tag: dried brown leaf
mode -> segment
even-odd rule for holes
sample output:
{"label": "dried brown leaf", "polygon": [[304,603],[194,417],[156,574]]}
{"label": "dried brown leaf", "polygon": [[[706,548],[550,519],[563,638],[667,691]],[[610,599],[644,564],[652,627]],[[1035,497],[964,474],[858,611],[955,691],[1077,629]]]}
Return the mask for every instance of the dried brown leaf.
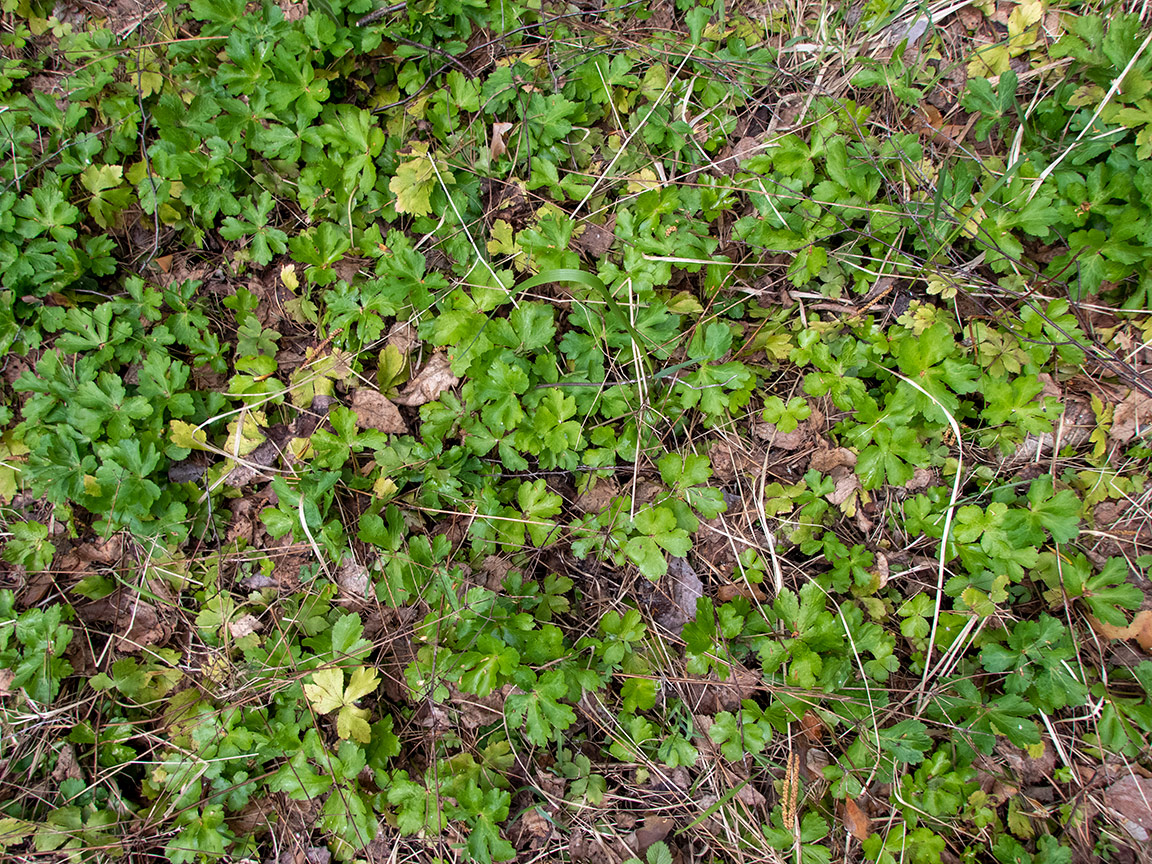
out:
{"label": "dried brown leaf", "polygon": [[532,808],[524,811],[508,833],[523,847],[536,849],[543,845],[552,837],[554,830],[553,823],[535,808]]}
{"label": "dried brown leaf", "polygon": [[1115,407],[1112,424],[1108,433],[1109,438],[1115,442],[1122,444],[1129,442],[1141,432],[1146,430],[1152,421],[1152,398],[1140,391],[1132,390]]}
{"label": "dried brown leaf", "polygon": [[647,849],[656,843],[665,840],[675,825],[675,820],[671,818],[657,815],[650,815],[645,817],[644,824],[634,832],[627,842],[628,846],[639,855],[643,855]]}
{"label": "dried brown leaf", "polygon": [[1104,797],[1106,806],[1121,819],[1122,827],[1136,840],[1147,843],[1152,829],[1152,779],[1129,775],[1115,782],[1105,790]]}
{"label": "dried brown leaf", "polygon": [[233,639],[239,639],[252,634],[262,629],[263,625],[254,615],[247,614],[228,625],[229,632]]}
{"label": "dried brown leaf", "polygon": [[694,714],[714,714],[720,711],[737,711],[744,700],[752,697],[762,682],[762,675],[740,663],[733,663],[725,680],[721,681],[714,671],[706,678],[693,680],[685,684],[686,700]]}
{"label": "dried brown leaf", "polygon": [[769,443],[773,447],[788,451],[800,450],[810,445],[812,434],[810,426],[806,423],[787,433],[779,431],[775,424],[762,421],[752,423],[751,429],[754,436]]}
{"label": "dried brown leaf", "polygon": [[620,486],[615,480],[610,478],[596,478],[591,486],[577,496],[574,502],[576,508],[583,513],[599,513],[608,507],[610,503],[621,494]]}
{"label": "dried brown leaf", "polygon": [[355,600],[364,600],[369,594],[370,582],[368,569],[363,565],[351,559],[345,561],[336,572],[336,581],[342,595]]}
{"label": "dried brown leaf", "polygon": [[825,729],[823,721],[813,711],[808,711],[801,717],[801,727],[803,736],[812,744],[819,744],[822,739]]}
{"label": "dried brown leaf", "polygon": [[450,685],[450,701],[459,712],[459,722],[465,729],[474,729],[494,723],[503,718],[504,704],[508,695],[513,692],[513,685],[507,684],[502,688],[483,697],[473,694],[462,693],[455,685]]}
{"label": "dried brown leaf", "polygon": [[830,473],[835,468],[843,466],[851,468],[856,465],[857,458],[855,453],[846,448],[827,448],[816,450],[812,455],[809,465],[810,470],[814,469],[822,473]]}
{"label": "dried brown leaf", "polygon": [[717,480],[725,484],[731,484],[739,476],[759,477],[764,461],[762,448],[758,454],[753,452],[745,443],[733,438],[720,438],[711,445],[709,452],[710,462]]}
{"label": "dried brown leaf", "polygon": [[847,467],[842,466],[832,470],[831,475],[835,484],[833,491],[825,496],[828,502],[836,506],[841,506],[851,499],[862,487],[859,477]]}
{"label": "dried brown leaf", "polygon": [[406,434],[408,429],[399,411],[393,403],[375,389],[359,388],[352,394],[352,406],[357,418],[357,425],[361,428],[370,428],[391,434]]}
{"label": "dried brown leaf", "polygon": [[696,572],[684,558],[670,558],[667,575],[660,581],[663,592],[668,602],[660,604],[660,609],[654,616],[657,623],[671,632],[679,634],[687,622],[695,618],[697,600],[704,596],[703,584]]}
{"label": "dried brown leaf", "polygon": [[444,392],[456,386],[460,380],[451,372],[450,361],[446,354],[435,354],[425,364],[414,378],[408,382],[395,400],[396,404],[411,407],[416,407],[436,400]]}
{"label": "dried brown leaf", "polygon": [[79,545],[75,550],[80,560],[86,563],[113,564],[121,558],[123,550],[123,535],[117,534],[109,538]]}
{"label": "dried brown leaf", "polygon": [[612,228],[593,223],[585,223],[580,233],[573,238],[571,246],[593,258],[600,258],[607,254],[615,240]]}
{"label": "dried brown leaf", "polygon": [[729,602],[737,597],[743,597],[750,600],[764,601],[768,597],[758,586],[742,583],[731,583],[720,586],[717,590],[717,598],[722,604]]}
{"label": "dried brown leaf", "polygon": [[494,160],[505,154],[507,150],[504,138],[505,135],[512,130],[513,124],[509,122],[496,122],[492,124],[491,133],[490,158]]}
{"label": "dried brown leaf", "polygon": [[739,801],[751,809],[757,809],[767,804],[765,796],[749,783],[745,783],[738,790],[734,798]]}
{"label": "dried brown leaf", "polygon": [[70,744],[65,744],[61,749],[56,765],[52,772],[52,779],[58,783],[66,779],[83,779],[83,773],[77,762],[74,749]]}
{"label": "dried brown leaf", "polygon": [[917,492],[927,488],[931,485],[935,475],[930,469],[919,467],[914,469],[913,476],[904,485],[905,490],[912,492]]}
{"label": "dried brown leaf", "polygon": [[293,2],[293,0],[281,0],[278,4],[284,15],[284,20],[287,22],[297,21],[307,16],[309,11],[309,6],[307,0],[298,0],[298,2]]}
{"label": "dried brown leaf", "polygon": [[394,325],[389,332],[386,343],[396,348],[402,355],[406,355],[415,349],[419,343],[418,336],[416,329],[410,322],[404,321]]}

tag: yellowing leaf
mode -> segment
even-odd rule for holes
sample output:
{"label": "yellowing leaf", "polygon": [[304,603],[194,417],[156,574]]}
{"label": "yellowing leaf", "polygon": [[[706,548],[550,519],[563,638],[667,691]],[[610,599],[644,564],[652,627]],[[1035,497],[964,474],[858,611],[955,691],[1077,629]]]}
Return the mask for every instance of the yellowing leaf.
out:
{"label": "yellowing leaf", "polygon": [[280,273],[281,280],[285,287],[294,292],[299,288],[299,281],[296,272],[295,264],[289,264],[282,267]]}
{"label": "yellowing leaf", "polygon": [[20,471],[15,463],[24,461],[24,456],[28,454],[29,450],[22,440],[18,440],[12,432],[7,432],[0,441],[0,502],[8,503],[21,488],[20,477]]}
{"label": "yellowing leaf", "polygon": [[344,706],[343,690],[343,670],[334,667],[319,670],[312,674],[312,683],[304,684],[303,688],[306,696],[315,710],[322,714],[327,714]]}
{"label": "yellowing leaf", "polygon": [[319,354],[316,349],[308,348],[305,353],[306,363],[291,374],[289,380],[290,397],[295,406],[306,409],[310,407],[315,396],[331,395],[334,391],[333,380],[345,380],[351,375],[350,355],[345,352],[337,351],[327,354]]}
{"label": "yellowing leaf", "polygon": [[[943,299],[950,299],[956,295],[957,291],[957,283],[953,280],[946,280],[941,277],[933,277],[928,280],[927,285],[927,293],[939,296]],[[972,237],[976,236],[974,227],[970,235],[968,232],[969,226],[973,225],[970,219],[961,229],[962,236]],[[922,331],[917,332],[913,327],[915,335],[919,336]]]}
{"label": "yellowing leaf", "polygon": [[652,169],[646,168],[636,174],[630,175],[627,187],[628,192],[635,193],[659,189],[661,184],[655,172]]}
{"label": "yellowing leaf", "polygon": [[660,63],[650,66],[641,83],[640,94],[647,99],[654,101],[662,94],[667,86],[668,78],[668,69]]}
{"label": "yellowing leaf", "polygon": [[247,411],[243,416],[242,427],[239,419],[232,421],[228,426],[229,433],[225,449],[229,455],[242,457],[248,455],[260,445],[266,438],[261,428],[266,422],[263,412],[255,411]]}
{"label": "yellowing leaf", "polygon": [[380,392],[386,392],[403,384],[408,378],[409,368],[407,359],[395,345],[389,344],[380,352],[378,359],[377,382]]}
{"label": "yellowing leaf", "polygon": [[337,735],[343,739],[351,739],[367,744],[372,736],[368,721],[369,711],[354,705],[355,701],[373,692],[381,680],[374,669],[360,667],[352,671],[347,688],[343,684],[343,671],[338,668],[323,669],[314,673],[312,682],[304,685],[305,694],[317,712],[327,714],[339,709],[337,720]]}
{"label": "yellowing leaf", "polygon": [[785,360],[790,356],[793,346],[792,337],[786,333],[776,333],[766,337],[759,346],[770,357],[776,360],[781,361]]}
{"label": "yellowing leaf", "polygon": [[1024,0],[1011,13],[1008,20],[1009,50],[1014,55],[1030,48],[1038,42],[1039,32],[1038,25],[1045,13],[1043,0]]}
{"label": "yellowing leaf", "polygon": [[370,726],[367,720],[369,713],[366,709],[357,708],[353,706],[344,706],[337,717],[337,735],[343,739],[350,739],[366,744],[371,741],[371,733]]}
{"label": "yellowing leaf", "polygon": [[986,215],[983,209],[979,208],[974,211],[967,208],[961,211],[967,218],[960,228],[960,235],[968,239],[973,239],[978,236],[979,225],[984,219]]}
{"label": "yellowing leaf", "polygon": [[88,192],[95,194],[105,190],[114,188],[120,185],[123,179],[123,167],[119,165],[89,165],[80,175],[81,183]]}
{"label": "yellowing leaf", "polygon": [[158,70],[154,53],[146,48],[131,57],[128,67],[129,80],[132,86],[137,89],[144,98],[160,92],[165,80]]}
{"label": "yellowing leaf", "polygon": [[1095,84],[1084,84],[1077,89],[1068,100],[1070,106],[1079,107],[1094,106],[1100,103],[1104,99],[1106,92],[1104,88]]}
{"label": "yellowing leaf", "polygon": [[206,450],[207,436],[204,430],[186,422],[174,419],[169,422],[169,436],[173,444],[184,449],[201,450]]}
{"label": "yellowing leaf", "polygon": [[314,449],[310,438],[294,437],[289,441],[286,449],[292,460],[297,462],[310,460],[314,455]]}
{"label": "yellowing leaf", "polygon": [[1007,46],[1002,44],[985,47],[974,54],[968,66],[968,74],[972,77],[992,78],[1008,71],[1011,58]]}
{"label": "yellowing leaf", "polygon": [[1103,456],[1106,451],[1108,442],[1108,434],[1112,426],[1115,407],[1111,405],[1105,405],[1097,395],[1091,394],[1091,406],[1097,424],[1089,436],[1089,441],[1093,444],[1092,459],[1098,459]]}
{"label": "yellowing leaf", "polygon": [[142,96],[146,98],[150,96],[154,93],[158,93],[162,89],[164,81],[163,77],[159,72],[145,70],[138,73],[131,73],[131,78],[132,82],[139,90]]}
{"label": "yellowing leaf", "polygon": [[34,834],[36,830],[36,824],[13,818],[0,819],[0,848],[6,848],[17,843]]}
{"label": "yellowing leaf", "polygon": [[487,243],[488,252],[492,255],[513,254],[517,251],[518,247],[514,240],[512,226],[506,220],[498,219],[492,224],[491,238]]}
{"label": "yellowing leaf", "polygon": [[424,156],[399,165],[396,174],[390,181],[389,188],[396,196],[396,210],[400,213],[407,213],[417,216],[427,215],[431,211],[430,196],[434,183],[434,177],[431,161]]}
{"label": "yellowing leaf", "polygon": [[1144,127],[1138,132],[1136,137],[1137,151],[1137,158],[1142,161],[1148,160],[1152,155],[1152,124]]}
{"label": "yellowing leaf", "polygon": [[[396,197],[396,212],[420,216],[426,215],[431,212],[430,195],[437,182],[436,171],[431,160],[427,154],[427,144],[412,143],[414,158],[402,163],[389,183],[389,189]],[[440,173],[445,183],[453,183],[454,179],[451,174]]]}
{"label": "yellowing leaf", "polygon": [[396,484],[391,478],[382,476],[376,480],[373,486],[373,494],[377,497],[386,500],[390,499],[399,490]]}
{"label": "yellowing leaf", "polygon": [[354,670],[344,694],[344,703],[349,704],[375,691],[380,682],[380,678],[375,670],[363,666]]}
{"label": "yellowing leaf", "polygon": [[681,291],[668,301],[667,306],[669,311],[679,315],[698,314],[703,313],[704,307],[692,293],[688,291]]}

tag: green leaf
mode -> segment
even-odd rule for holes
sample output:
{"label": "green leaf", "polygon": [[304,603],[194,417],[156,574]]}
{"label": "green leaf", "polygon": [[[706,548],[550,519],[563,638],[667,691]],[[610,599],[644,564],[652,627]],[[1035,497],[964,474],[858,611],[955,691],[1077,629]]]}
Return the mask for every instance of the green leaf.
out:
{"label": "green leaf", "polygon": [[49,568],[55,555],[55,547],[48,539],[49,527],[37,522],[22,521],[9,523],[8,528],[11,536],[6,541],[3,552],[3,561],[23,567],[30,573],[40,572]]}
{"label": "green leaf", "polygon": [[658,579],[667,573],[668,567],[666,557],[651,537],[637,536],[629,539],[624,548],[624,553],[640,570],[643,575],[652,580]]}
{"label": "green leaf", "polygon": [[477,819],[468,838],[467,845],[470,860],[486,864],[495,861],[508,861],[516,858],[516,850],[511,843],[500,836],[497,822],[506,818],[508,811],[507,800],[509,794],[493,788],[486,793],[486,798],[504,800],[503,810],[497,809],[491,813],[487,810],[483,811]]}
{"label": "green leaf", "polygon": [[527,522],[526,529],[535,546],[544,546],[554,534],[553,527],[555,523],[549,518],[561,512],[563,501],[560,496],[547,490],[544,478],[521,484],[517,492],[517,500]]}
{"label": "green leaf", "polygon": [[1120,609],[1135,611],[1140,609],[1143,601],[1143,593],[1138,586],[1128,582],[1129,566],[1128,561],[1120,557],[1113,557],[1108,560],[1100,572],[1088,578],[1084,584],[1082,596],[1089,609],[1097,619],[1114,626],[1124,626],[1128,624],[1127,617]]}
{"label": "green leaf", "polygon": [[527,352],[551,345],[555,335],[554,312],[552,307],[541,303],[523,303],[509,314],[509,318],[512,328],[519,340],[518,348]]}
{"label": "green leaf", "polygon": [[1004,736],[1015,746],[1022,748],[1041,743],[1041,736],[1035,722],[1030,719],[1036,712],[1035,707],[1017,695],[1010,694],[1001,697],[988,704],[986,708],[986,722],[996,732]]}
{"label": "green leaf", "polygon": [[676,489],[681,490],[693,486],[705,484],[712,475],[712,471],[707,455],[685,454],[668,453],[656,462],[665,483]]}
{"label": "green leaf", "polygon": [[762,753],[771,737],[771,727],[761,723],[761,711],[752,702],[744,702],[745,707],[735,714],[725,711],[718,713],[708,731],[709,738],[719,746],[721,754],[731,762],[742,761],[746,753],[750,755]]}
{"label": "green leaf", "polygon": [[114,662],[111,668],[112,676],[101,673],[93,677],[89,682],[94,689],[105,691],[114,688],[124,695],[134,700],[149,682],[151,677],[147,671],[140,668],[136,660],[132,658],[123,658]]}
{"label": "green leaf", "polygon": [[504,684],[520,664],[520,654],[513,647],[504,644],[493,636],[486,634],[478,639],[476,649],[459,655],[457,662],[462,672],[460,679],[460,688],[464,692],[486,697]]}
{"label": "green leaf", "polygon": [[22,197],[13,209],[13,213],[22,218],[16,225],[16,232],[28,240],[46,232],[55,240],[67,242],[76,239],[78,233],[70,226],[79,219],[79,210],[67,201],[63,191],[57,183],[35,187],[30,194]]}
{"label": "green leaf", "polygon": [[645,677],[632,677],[625,680],[621,688],[622,706],[624,711],[631,713],[636,713],[649,710],[655,705],[656,697],[656,683],[653,679]]}
{"label": "green leaf", "polygon": [[878,731],[880,748],[897,762],[903,764],[919,764],[932,746],[932,740],[927,733],[927,728],[921,721],[909,719]]}
{"label": "green leaf", "polygon": [[662,742],[658,751],[658,757],[667,767],[674,768],[680,766],[691,768],[695,765],[699,757],[698,751],[687,738],[678,734],[672,734]]}
{"label": "green leaf", "polygon": [[514,729],[524,724],[528,740],[540,747],[546,746],[556,733],[564,731],[576,720],[575,711],[558,701],[567,697],[568,686],[563,672],[559,670],[550,670],[539,677],[532,693],[517,693],[509,696],[505,702],[505,714]]}
{"label": "green leaf", "polygon": [[1073,491],[1066,489],[1054,494],[1051,475],[1045,475],[1034,480],[1029,489],[1028,498],[1030,505],[1030,519],[1034,525],[1046,529],[1057,543],[1068,543],[1075,539],[1079,533],[1081,502]]}

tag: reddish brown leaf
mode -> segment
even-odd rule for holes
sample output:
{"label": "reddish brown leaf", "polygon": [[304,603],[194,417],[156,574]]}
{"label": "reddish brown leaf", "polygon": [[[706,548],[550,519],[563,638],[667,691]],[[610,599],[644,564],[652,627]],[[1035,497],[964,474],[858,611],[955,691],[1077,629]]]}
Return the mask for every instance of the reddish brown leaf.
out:
{"label": "reddish brown leaf", "polygon": [[865,841],[870,835],[870,819],[856,803],[855,801],[849,798],[843,802],[842,819],[845,827],[854,838],[861,842]]}

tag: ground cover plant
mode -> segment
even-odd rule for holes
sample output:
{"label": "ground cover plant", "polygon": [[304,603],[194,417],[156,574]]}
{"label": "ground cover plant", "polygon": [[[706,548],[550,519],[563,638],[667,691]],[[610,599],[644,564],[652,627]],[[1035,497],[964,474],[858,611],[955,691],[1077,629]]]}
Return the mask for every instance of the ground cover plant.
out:
{"label": "ground cover plant", "polygon": [[1152,537],[1147,516],[1152,325],[1152,37],[1141,6],[1059,3],[861,4],[417,0],[379,7],[366,0],[205,0],[156,6],[4,0],[0,47],[0,351],[0,845],[6,860],[637,862],[1146,861],[1152,820]]}

